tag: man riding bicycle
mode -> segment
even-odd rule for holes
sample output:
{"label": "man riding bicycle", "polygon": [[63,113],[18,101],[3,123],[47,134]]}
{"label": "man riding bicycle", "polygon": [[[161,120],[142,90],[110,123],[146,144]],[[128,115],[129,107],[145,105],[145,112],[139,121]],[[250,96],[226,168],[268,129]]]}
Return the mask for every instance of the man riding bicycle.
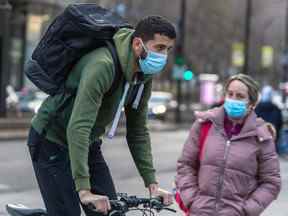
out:
{"label": "man riding bicycle", "polygon": [[[123,101],[127,122],[127,142],[133,158],[140,174],[151,195],[159,195],[163,197],[165,204],[171,204],[173,195],[163,190],[159,189],[155,175],[152,158],[150,138],[146,122],[147,114],[147,104],[151,93],[153,76],[161,72],[166,64],[169,50],[173,47],[176,36],[174,26],[161,16],[148,16],[140,21],[134,30],[125,28],[120,29],[113,38],[119,58],[123,76],[119,78],[117,87],[109,97],[105,94],[111,86],[115,75],[113,61],[109,51],[106,47],[99,48],[82,57],[73,68],[68,77],[65,84],[66,88],[77,88],[76,96],[72,97],[65,94],[57,94],[46,99],[33,119],[28,141],[29,148],[37,181],[49,216],[81,216],[79,200],[87,216],[107,214],[110,209],[109,199],[116,199],[115,187],[107,165],[101,152],[102,138],[108,124],[112,122],[116,112],[123,109],[119,104]],[[94,213],[86,204],[93,204],[99,213]],[[65,104],[64,108],[60,111],[56,109],[61,104]]]}

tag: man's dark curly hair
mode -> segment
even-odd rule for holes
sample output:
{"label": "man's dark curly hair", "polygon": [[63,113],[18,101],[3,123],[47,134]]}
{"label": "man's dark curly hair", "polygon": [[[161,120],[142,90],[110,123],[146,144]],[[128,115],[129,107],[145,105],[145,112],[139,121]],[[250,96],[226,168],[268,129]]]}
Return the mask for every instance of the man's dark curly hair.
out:
{"label": "man's dark curly hair", "polygon": [[139,21],[135,28],[134,37],[141,37],[141,38],[145,43],[149,40],[153,40],[155,34],[158,34],[166,36],[171,39],[175,39],[176,37],[176,32],[175,28],[172,23],[165,18],[161,16],[157,16],[153,15],[154,16],[148,16]]}

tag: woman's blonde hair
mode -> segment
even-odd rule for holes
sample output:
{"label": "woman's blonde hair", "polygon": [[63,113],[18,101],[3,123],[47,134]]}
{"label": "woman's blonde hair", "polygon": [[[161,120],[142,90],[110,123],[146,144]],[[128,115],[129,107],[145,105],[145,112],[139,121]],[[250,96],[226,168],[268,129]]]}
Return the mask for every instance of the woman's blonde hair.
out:
{"label": "woman's blonde hair", "polygon": [[235,80],[238,80],[246,85],[248,89],[248,93],[250,102],[252,105],[256,105],[258,101],[260,93],[260,87],[257,81],[254,80],[251,76],[244,74],[239,73],[230,77],[226,82],[224,86],[224,93],[226,94],[227,91],[230,83]]}
{"label": "woman's blonde hair", "polygon": [[277,132],[275,128],[271,123],[267,122],[265,123],[267,128],[271,135],[275,142],[277,136]]}

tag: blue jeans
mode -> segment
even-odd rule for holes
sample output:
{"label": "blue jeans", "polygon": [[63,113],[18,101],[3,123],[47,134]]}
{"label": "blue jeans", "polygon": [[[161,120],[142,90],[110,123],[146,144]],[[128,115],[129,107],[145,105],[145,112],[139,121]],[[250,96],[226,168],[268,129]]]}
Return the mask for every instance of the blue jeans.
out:
{"label": "blue jeans", "polygon": [[[74,183],[72,176],[70,165],[69,155],[67,147],[51,142],[46,139],[39,134],[31,127],[28,139],[28,145],[33,165],[34,170],[40,190],[45,205],[49,216],[81,216],[80,201]],[[88,161],[89,167],[91,188],[91,192],[97,194],[105,195],[112,199],[116,199],[117,197],[113,181],[108,167],[103,157],[101,150],[101,143],[100,141],[90,145]],[[93,212],[84,205],[82,205],[86,215],[89,216],[101,216],[102,214]]]}

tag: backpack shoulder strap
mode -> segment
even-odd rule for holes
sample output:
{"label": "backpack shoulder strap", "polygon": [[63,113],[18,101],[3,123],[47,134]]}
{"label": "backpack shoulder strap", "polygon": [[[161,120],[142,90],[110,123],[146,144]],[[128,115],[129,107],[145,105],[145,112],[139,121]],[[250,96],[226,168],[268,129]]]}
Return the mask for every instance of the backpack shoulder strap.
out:
{"label": "backpack shoulder strap", "polygon": [[119,82],[123,74],[123,73],[119,58],[116,48],[113,41],[106,41],[106,43],[107,47],[111,54],[114,64],[114,70],[115,72],[112,84],[110,88],[105,94],[107,96],[109,96],[113,94],[113,93],[118,87],[120,83],[121,82]]}
{"label": "backpack shoulder strap", "polygon": [[207,137],[209,131],[212,125],[212,122],[208,121],[206,122],[205,122],[201,124],[199,140],[199,160],[201,161],[203,156],[203,152],[205,141]]}

